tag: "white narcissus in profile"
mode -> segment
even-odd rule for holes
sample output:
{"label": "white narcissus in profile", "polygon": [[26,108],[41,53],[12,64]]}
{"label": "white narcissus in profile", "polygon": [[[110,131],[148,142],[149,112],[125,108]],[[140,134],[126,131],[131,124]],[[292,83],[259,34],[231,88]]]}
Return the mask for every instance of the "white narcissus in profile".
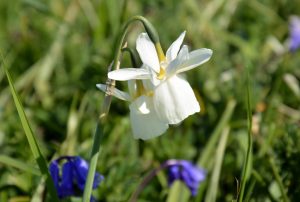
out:
{"label": "white narcissus in profile", "polygon": [[[152,97],[148,97],[151,92],[146,92],[141,81],[137,81],[131,80],[128,84],[129,93],[124,92],[114,88],[111,93],[116,97],[122,100],[132,102],[129,106],[130,110],[130,116],[132,132],[135,139],[141,139],[145,140],[153,138],[158,136],[164,133],[168,128],[168,123],[160,120],[154,110],[153,101]],[[102,84],[97,84],[96,87],[105,92],[106,90],[106,85]]]}
{"label": "white narcissus in profile", "polygon": [[[158,56],[155,46],[146,33],[140,33],[136,42],[136,48],[143,63],[142,67],[138,69],[131,68],[116,70],[108,73],[108,78],[121,81],[135,79],[150,79],[153,86],[145,85],[146,89],[153,91],[153,106],[156,114],[160,121],[169,123],[170,124],[176,124],[188,117],[188,116],[200,111],[200,106],[189,83],[179,74],[181,73],[190,70],[204,63],[209,60],[212,54],[212,50],[204,48],[189,52],[186,45],[181,46],[185,35],[184,31],[175,42],[173,42],[167,51],[165,56]],[[159,58],[164,58],[164,61],[159,61]]]}

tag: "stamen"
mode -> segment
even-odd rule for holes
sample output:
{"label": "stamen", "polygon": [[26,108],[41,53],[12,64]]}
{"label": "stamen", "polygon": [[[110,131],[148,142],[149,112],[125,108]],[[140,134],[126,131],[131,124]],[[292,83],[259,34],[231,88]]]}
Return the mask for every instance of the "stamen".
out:
{"label": "stamen", "polygon": [[160,44],[161,43],[156,43],[155,46],[160,63],[161,62],[165,61],[166,59],[164,53]]}
{"label": "stamen", "polygon": [[136,97],[138,97],[144,94],[145,94],[145,89],[143,85],[142,81],[138,80],[136,81],[137,89],[137,93]]}
{"label": "stamen", "polygon": [[164,68],[160,67],[160,71],[157,76],[157,79],[162,80],[165,76],[165,72]]}
{"label": "stamen", "polygon": [[151,97],[155,94],[154,93],[153,91],[148,91],[146,94],[146,96]]}
{"label": "stamen", "polygon": [[164,67],[166,62],[166,58],[163,51],[161,46],[160,43],[156,43],[155,46],[159,60],[160,64],[161,64],[160,68],[160,72],[157,75],[157,79],[162,80],[165,76],[165,69]]}

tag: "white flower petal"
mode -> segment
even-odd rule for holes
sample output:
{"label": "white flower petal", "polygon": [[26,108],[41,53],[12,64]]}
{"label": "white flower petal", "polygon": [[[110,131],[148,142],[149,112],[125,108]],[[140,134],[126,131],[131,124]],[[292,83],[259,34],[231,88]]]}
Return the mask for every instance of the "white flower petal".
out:
{"label": "white flower petal", "polygon": [[[131,100],[131,98],[129,94],[120,90],[119,90],[115,88],[113,88],[111,94],[116,97],[122,100],[129,101]],[[107,85],[103,84],[96,84],[96,87],[101,90],[101,91],[106,92]]]}
{"label": "white flower petal", "polygon": [[155,90],[153,98],[154,102],[154,107],[157,114],[160,119],[166,121],[170,124],[176,124],[188,117],[188,116],[200,111],[200,107],[198,102],[191,87],[187,81],[175,75],[160,84]]}
{"label": "white flower petal", "polygon": [[[153,102],[151,98],[146,96],[142,96],[138,98],[129,106],[130,110],[130,114],[131,124],[133,135],[135,139],[141,139],[145,140],[153,138],[158,136],[164,133],[168,128],[168,124],[158,119],[153,107]],[[149,113],[145,114],[141,113],[139,109],[141,103],[145,105],[150,109]]]}
{"label": "white flower petal", "polygon": [[187,45],[183,45],[178,54],[177,58],[182,61],[186,60],[188,57],[188,52],[189,54],[188,50],[188,46]]}
{"label": "white flower petal", "polygon": [[154,45],[147,34],[145,33],[141,33],[138,37],[136,43],[136,48],[143,63],[150,67],[156,72],[158,73],[160,69],[159,61],[158,58],[156,50]]}
{"label": "white flower petal", "polygon": [[151,81],[149,80],[142,80],[144,88],[145,88],[146,92],[149,92],[147,93],[152,92],[153,92],[153,91],[155,87]]}
{"label": "white flower petal", "polygon": [[[190,70],[206,62],[211,58],[212,54],[213,53],[211,49],[201,48],[203,49],[200,49],[193,51],[186,55],[187,54],[182,53],[182,55],[171,62],[167,68],[167,77],[169,77],[175,74],[176,74]],[[186,52],[186,51],[187,50],[183,51]]]}
{"label": "white flower petal", "polygon": [[166,56],[167,62],[170,62],[175,59],[177,55],[179,50],[180,50],[180,47],[184,39],[186,32],[185,30],[171,45],[168,50],[167,49]]}
{"label": "white flower petal", "polygon": [[169,63],[166,69],[166,75],[167,77],[171,77],[172,75],[176,74],[176,71],[181,67],[183,62],[186,61],[189,57],[188,47],[189,46],[183,45],[178,54],[176,58],[177,59],[175,59]]}
{"label": "white flower petal", "polygon": [[143,68],[122,68],[124,69],[120,69],[112,71],[108,73],[108,78],[115,80],[122,81],[130,80],[135,79],[150,79],[151,77],[150,72],[147,70]]}
{"label": "white flower petal", "polygon": [[149,109],[149,103],[145,102],[147,101],[146,97],[147,98],[146,96],[141,96],[134,101],[135,108],[139,110],[139,113],[144,114],[149,114],[151,109]]}

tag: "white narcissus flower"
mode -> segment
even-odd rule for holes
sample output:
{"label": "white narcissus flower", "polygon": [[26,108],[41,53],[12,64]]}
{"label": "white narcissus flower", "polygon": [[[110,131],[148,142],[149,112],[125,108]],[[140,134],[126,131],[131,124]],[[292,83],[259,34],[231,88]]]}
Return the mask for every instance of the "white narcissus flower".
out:
{"label": "white narcissus flower", "polygon": [[[130,116],[132,132],[135,139],[141,139],[145,140],[153,138],[158,136],[164,133],[168,128],[168,123],[160,120],[155,112],[152,98],[148,94],[152,92],[146,92],[141,81],[137,81],[131,80],[128,84],[129,93],[124,92],[114,88],[111,93],[116,97],[122,100],[132,102],[129,106],[130,110]],[[103,84],[96,84],[97,88],[105,92],[107,86]]]}
{"label": "white narcissus flower", "polygon": [[[138,69],[129,68],[125,69],[116,70],[108,73],[108,78],[116,80],[147,79],[151,79],[152,86],[145,85],[146,88],[153,91],[153,103],[155,112],[160,120],[160,121],[169,123],[170,124],[176,124],[188,117],[188,116],[200,111],[200,106],[189,83],[179,74],[181,73],[190,70],[204,63],[209,60],[212,54],[212,50],[204,48],[189,52],[186,45],[181,46],[185,35],[184,31],[175,42],[173,42],[167,51],[164,61],[159,61],[159,57],[155,48],[155,46],[146,33],[140,33],[136,42],[136,48],[143,63],[142,67]],[[165,57],[163,56],[160,55],[160,59]]]}

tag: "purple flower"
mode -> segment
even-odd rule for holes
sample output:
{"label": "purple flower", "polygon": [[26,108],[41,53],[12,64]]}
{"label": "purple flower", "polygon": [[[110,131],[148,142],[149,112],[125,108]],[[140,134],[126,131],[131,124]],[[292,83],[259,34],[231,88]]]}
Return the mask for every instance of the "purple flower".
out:
{"label": "purple flower", "polygon": [[170,186],[175,180],[180,180],[184,182],[189,189],[190,189],[192,196],[196,196],[200,183],[204,180],[205,180],[206,175],[206,171],[203,169],[198,167],[190,162],[186,160],[170,160],[166,162],[166,165],[168,165],[169,171],[169,179],[168,181]]}
{"label": "purple flower", "polygon": [[[59,197],[61,199],[66,197],[73,196],[77,196],[83,193],[86,180],[88,173],[89,166],[87,162],[81,158],[77,156],[64,156],[52,161],[49,166],[49,170]],[[99,186],[100,182],[105,178],[98,173],[96,173],[94,179],[93,185],[93,189]],[[60,162],[62,162],[62,167],[60,173]],[[63,162],[61,161],[66,160]]]}
{"label": "purple flower", "polygon": [[290,22],[289,31],[290,29],[290,35],[289,50],[293,52],[297,50],[300,46],[300,18],[296,16],[292,16]]}

